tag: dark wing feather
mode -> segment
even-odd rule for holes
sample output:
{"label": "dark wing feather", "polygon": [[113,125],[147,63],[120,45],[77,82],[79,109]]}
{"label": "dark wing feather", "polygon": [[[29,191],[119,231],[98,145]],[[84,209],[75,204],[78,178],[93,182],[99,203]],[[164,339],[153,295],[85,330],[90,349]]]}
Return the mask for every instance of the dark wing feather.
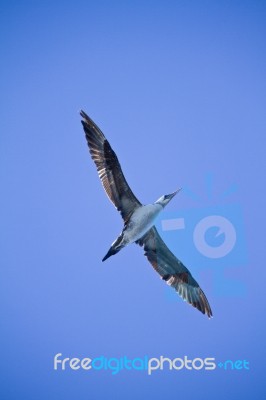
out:
{"label": "dark wing feather", "polygon": [[207,314],[208,318],[212,317],[212,312],[206,296],[187,268],[173,254],[162,240],[155,227],[153,227],[139,240],[137,242],[140,246],[144,246],[145,254],[155,270],[160,274],[161,278],[176,290],[181,297],[204,314]]}
{"label": "dark wing feather", "polygon": [[85,112],[81,111],[80,113],[83,119],[82,123],[91,156],[96,165],[99,177],[108,196],[111,201],[120,212],[125,222],[127,222],[135,208],[139,207],[141,204],[131,190],[124,176],[120,165],[116,155],[104,135],[94,122],[87,116]]}

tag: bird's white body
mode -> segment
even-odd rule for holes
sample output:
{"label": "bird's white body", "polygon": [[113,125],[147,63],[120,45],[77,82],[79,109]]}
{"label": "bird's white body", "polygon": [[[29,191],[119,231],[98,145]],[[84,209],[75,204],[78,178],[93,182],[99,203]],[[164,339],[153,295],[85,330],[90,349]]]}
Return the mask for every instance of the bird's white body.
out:
{"label": "bird's white body", "polygon": [[159,204],[149,204],[141,206],[135,210],[130,219],[123,233],[123,242],[129,244],[135,242],[148,232],[150,228],[154,225],[156,219],[159,214],[163,209],[163,206]]}

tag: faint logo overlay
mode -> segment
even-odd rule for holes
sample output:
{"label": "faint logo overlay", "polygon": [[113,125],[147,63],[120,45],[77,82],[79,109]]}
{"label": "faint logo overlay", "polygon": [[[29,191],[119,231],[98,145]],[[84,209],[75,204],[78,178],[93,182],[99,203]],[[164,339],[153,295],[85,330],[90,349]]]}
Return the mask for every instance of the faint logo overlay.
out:
{"label": "faint logo overlay", "polygon": [[[208,174],[205,179],[205,183],[207,196],[203,199],[198,196],[189,188],[183,188],[183,194],[191,198],[196,206],[188,209],[182,209],[175,212],[163,212],[156,224],[157,229],[170,249],[188,268],[207,294],[211,290],[214,295],[227,297],[232,296],[245,296],[247,287],[244,277],[244,273],[247,263],[247,257],[241,203],[229,199],[237,192],[237,188],[234,184],[216,198],[212,195],[214,187],[212,174]],[[172,299],[180,298],[171,288],[167,287],[166,292],[167,298]]]}

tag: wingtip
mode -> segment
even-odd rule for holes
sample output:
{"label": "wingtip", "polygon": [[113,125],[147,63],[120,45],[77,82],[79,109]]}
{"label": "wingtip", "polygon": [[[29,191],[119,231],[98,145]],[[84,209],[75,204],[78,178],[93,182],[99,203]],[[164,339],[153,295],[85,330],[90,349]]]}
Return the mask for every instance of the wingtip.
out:
{"label": "wingtip", "polygon": [[207,308],[205,308],[204,313],[205,314],[207,315],[208,319],[212,319],[213,317],[212,311],[210,307],[210,306]]}
{"label": "wingtip", "polygon": [[82,110],[79,111],[81,112],[79,112],[82,118],[86,119],[87,118],[88,118],[87,114]]}

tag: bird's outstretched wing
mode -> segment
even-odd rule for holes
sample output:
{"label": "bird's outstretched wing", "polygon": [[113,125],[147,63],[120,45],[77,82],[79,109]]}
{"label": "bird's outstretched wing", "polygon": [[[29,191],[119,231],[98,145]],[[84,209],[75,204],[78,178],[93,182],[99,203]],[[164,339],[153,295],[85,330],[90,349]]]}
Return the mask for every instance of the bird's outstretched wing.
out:
{"label": "bird's outstretched wing", "polygon": [[117,157],[104,135],[94,122],[88,117],[84,111],[80,111],[80,115],[82,116],[82,123],[91,156],[96,165],[99,177],[108,196],[111,201],[120,213],[126,224],[134,209],[142,205],[132,192],[124,176]]}
{"label": "bird's outstretched wing", "polygon": [[152,227],[143,237],[136,242],[139,246],[144,246],[145,255],[154,268],[160,275],[162,279],[166,281],[168,285],[172,286],[182,298],[200,311],[208,316],[209,318],[212,317],[212,312],[206,296],[187,268],[173,254],[166,245],[158,233],[155,227]]}

